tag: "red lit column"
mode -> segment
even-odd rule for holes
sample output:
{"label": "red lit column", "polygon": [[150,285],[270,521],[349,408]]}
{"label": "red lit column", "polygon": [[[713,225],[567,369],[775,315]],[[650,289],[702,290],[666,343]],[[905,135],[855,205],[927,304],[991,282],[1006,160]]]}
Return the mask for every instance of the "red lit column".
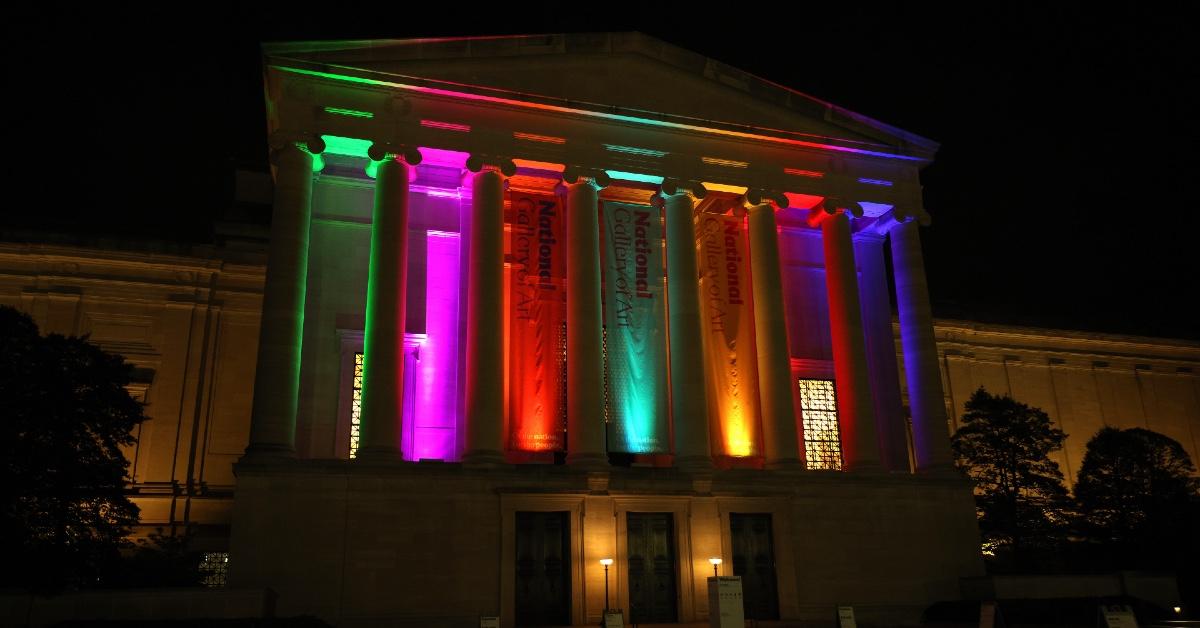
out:
{"label": "red lit column", "polygon": [[800,458],[793,395],[785,310],[776,219],[773,205],[764,202],[749,205],[749,241],[760,396],[763,420],[765,464],[770,468],[796,468],[802,466]]}
{"label": "red lit column", "polygon": [[497,168],[483,165],[472,159],[468,164],[475,173],[472,183],[471,230],[468,252],[465,407],[466,427],[464,462],[475,465],[493,465],[503,463],[503,401],[504,363],[503,359],[504,319],[503,303],[504,233],[504,176]]}
{"label": "red lit column", "polygon": [[584,467],[598,467],[606,464],[603,381],[602,324],[598,205],[598,184],[592,179],[585,177],[567,185],[567,249],[566,254],[567,290],[567,365],[568,464]]}
{"label": "red lit column", "polygon": [[246,452],[248,457],[295,457],[295,437],[306,286],[314,156],[324,149],[323,143],[317,138],[302,147],[293,140],[286,141],[272,155],[276,171],[275,189],[253,398],[250,442]]}
{"label": "red lit column", "polygon": [[933,328],[932,317],[917,222],[910,220],[896,224],[890,231],[892,257],[901,331],[901,336],[909,400],[913,424],[913,437],[917,471],[932,471],[949,469],[952,465],[948,423]]}
{"label": "red lit column", "polygon": [[664,207],[666,236],[667,280],[671,400],[676,463],[679,467],[693,469],[712,468],[712,461],[709,444],[709,432],[702,346],[700,300],[693,220],[693,198],[685,192],[668,194],[664,191]]}
{"label": "red lit column", "polygon": [[403,384],[408,225],[408,197],[409,167],[397,156],[388,152],[378,164],[373,208],[364,341],[364,357],[361,424],[361,434],[357,458],[366,461],[382,461],[397,460],[400,454],[399,444],[403,414]]}
{"label": "red lit column", "polygon": [[863,323],[849,217],[843,209],[831,215],[825,215],[821,222],[837,393],[837,401],[845,467],[848,471],[871,471],[880,469],[880,457],[875,422],[875,415],[871,393]]}

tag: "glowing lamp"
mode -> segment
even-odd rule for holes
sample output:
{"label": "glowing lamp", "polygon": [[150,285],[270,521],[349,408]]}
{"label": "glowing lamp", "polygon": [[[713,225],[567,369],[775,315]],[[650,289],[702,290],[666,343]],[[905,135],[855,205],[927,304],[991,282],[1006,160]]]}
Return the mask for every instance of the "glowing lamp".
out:
{"label": "glowing lamp", "polygon": [[613,564],[613,559],[609,558],[599,560],[600,564],[606,567],[607,567]]}
{"label": "glowing lamp", "polygon": [[609,566],[613,564],[613,559],[609,558],[605,558],[598,561],[604,566],[605,574],[605,611],[609,610],[609,583],[608,574]]}
{"label": "glowing lamp", "polygon": [[712,557],[708,559],[710,563],[713,567],[714,573],[714,577],[718,577],[718,568],[723,562],[722,558],[718,557]]}

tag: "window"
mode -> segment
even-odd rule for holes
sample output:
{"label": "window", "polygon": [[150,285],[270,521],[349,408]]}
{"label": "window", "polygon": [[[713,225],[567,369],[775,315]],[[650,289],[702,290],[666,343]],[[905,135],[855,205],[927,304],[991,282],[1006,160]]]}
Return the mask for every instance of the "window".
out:
{"label": "window", "polygon": [[349,458],[355,458],[359,446],[360,436],[362,400],[363,368],[363,352],[354,352],[354,360],[352,384],[352,396],[350,420]]}
{"label": "window", "polygon": [[842,460],[835,388],[833,381],[820,379],[798,379],[803,427],[806,462],[807,469],[842,470]]}
{"label": "window", "polygon": [[226,582],[229,558],[228,552],[209,552],[203,554],[199,568],[201,575],[201,584],[206,587],[211,588],[221,588],[226,586]]}

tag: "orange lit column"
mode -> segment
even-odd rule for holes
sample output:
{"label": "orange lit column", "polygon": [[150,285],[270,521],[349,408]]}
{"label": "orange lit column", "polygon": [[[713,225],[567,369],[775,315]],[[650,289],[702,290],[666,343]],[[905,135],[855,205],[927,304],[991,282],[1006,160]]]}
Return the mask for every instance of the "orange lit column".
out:
{"label": "orange lit column", "polygon": [[477,465],[503,464],[504,336],[504,176],[496,167],[483,165],[473,158],[467,165],[475,172],[472,183],[471,229],[468,252],[465,407],[466,431],[464,462]]}
{"label": "orange lit column", "polygon": [[748,230],[759,381],[759,389],[763,423],[765,464],[770,468],[801,467],[802,463],[799,457],[790,363],[777,228],[774,206],[767,202],[749,205]]}
{"label": "orange lit column", "polygon": [[567,241],[566,262],[567,284],[567,378],[568,448],[567,463],[583,467],[598,467],[606,464],[603,381],[602,327],[598,205],[598,185],[595,180],[585,177],[567,185]]}
{"label": "orange lit column", "polygon": [[948,424],[933,328],[931,310],[917,222],[911,219],[895,225],[890,231],[891,247],[905,369],[913,426],[913,437],[917,471],[948,470],[952,465]]}
{"label": "orange lit column", "polygon": [[664,189],[664,206],[666,238],[668,311],[671,399],[676,462],[679,467],[694,469],[712,468],[712,461],[709,444],[709,432],[702,344],[700,302],[693,219],[693,199],[685,192],[668,194]]}
{"label": "orange lit column", "polygon": [[[403,414],[403,383],[408,226],[408,196],[409,168],[396,154],[383,153],[377,167],[374,204],[373,208],[364,341],[361,436],[357,458],[364,461],[397,460],[400,454],[399,439]],[[372,151],[383,152],[380,148],[373,146]]]}
{"label": "orange lit column", "polygon": [[832,215],[824,214],[821,222],[837,393],[837,401],[845,467],[849,471],[872,471],[880,469],[880,457],[875,422],[875,415],[871,393],[863,323],[849,217],[844,209],[839,209]]}
{"label": "orange lit column", "polygon": [[296,423],[306,287],[314,156],[324,149],[323,142],[317,139],[302,147],[294,141],[288,140],[272,154],[276,172],[275,189],[254,388],[250,440],[246,455],[254,457],[294,457]]}

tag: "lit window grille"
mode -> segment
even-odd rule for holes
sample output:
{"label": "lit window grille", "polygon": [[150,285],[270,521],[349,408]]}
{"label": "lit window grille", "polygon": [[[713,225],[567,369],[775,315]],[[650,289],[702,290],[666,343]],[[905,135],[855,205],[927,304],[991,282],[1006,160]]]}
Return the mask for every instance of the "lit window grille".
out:
{"label": "lit window grille", "polygon": [[363,352],[356,352],[354,356],[354,368],[352,384],[352,401],[350,421],[350,431],[349,458],[355,458],[359,447],[361,426],[362,391],[363,375]]}
{"label": "lit window grille", "polygon": [[201,584],[206,587],[213,588],[220,588],[226,586],[229,557],[228,552],[209,552],[203,554],[199,569],[201,576]]}
{"label": "lit window grille", "polygon": [[842,460],[835,388],[833,381],[814,379],[798,379],[800,396],[807,469],[842,470]]}

